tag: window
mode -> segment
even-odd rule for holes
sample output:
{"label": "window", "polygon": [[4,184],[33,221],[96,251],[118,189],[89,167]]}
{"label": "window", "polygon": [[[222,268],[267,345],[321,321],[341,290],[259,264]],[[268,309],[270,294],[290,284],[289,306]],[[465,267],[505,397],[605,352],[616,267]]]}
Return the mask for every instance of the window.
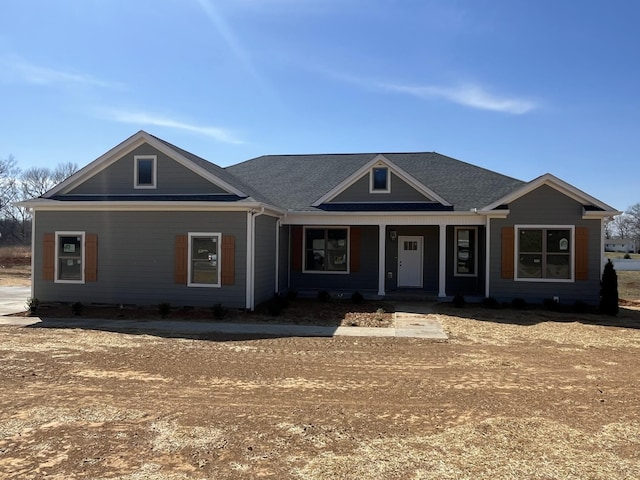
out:
{"label": "window", "polygon": [[142,189],[147,188],[151,189],[156,188],[157,171],[156,170],[157,158],[155,155],[151,156],[147,155],[148,156],[135,156],[134,159],[135,166],[134,171],[134,188]]}
{"label": "window", "polygon": [[573,280],[572,262],[573,242],[573,227],[527,227],[517,227],[517,279]]}
{"label": "window", "polygon": [[454,253],[455,257],[455,276],[477,276],[477,228],[467,228],[455,227],[455,249]]}
{"label": "window", "polygon": [[370,173],[370,193],[390,193],[389,172],[387,167],[378,166],[373,168]]}
{"label": "window", "polygon": [[221,233],[189,233],[188,259],[189,257],[188,286],[216,287],[220,286],[220,257]]}
{"label": "window", "polygon": [[305,272],[344,273],[348,272],[348,228],[306,228],[304,237],[305,253]]}
{"label": "window", "polygon": [[65,283],[84,283],[84,232],[56,232],[56,267],[55,278],[56,282]]}

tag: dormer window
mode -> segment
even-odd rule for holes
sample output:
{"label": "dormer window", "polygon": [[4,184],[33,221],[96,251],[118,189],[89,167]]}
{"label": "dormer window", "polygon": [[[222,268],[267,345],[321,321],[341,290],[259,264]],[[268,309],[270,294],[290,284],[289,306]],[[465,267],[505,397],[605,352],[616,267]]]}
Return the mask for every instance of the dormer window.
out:
{"label": "dormer window", "polygon": [[370,193],[390,193],[390,186],[389,171],[387,167],[383,166],[376,166],[371,169],[370,175]]}
{"label": "dormer window", "polygon": [[134,188],[139,189],[156,189],[157,171],[157,157],[154,155],[146,155],[144,156],[140,155],[134,157]]}

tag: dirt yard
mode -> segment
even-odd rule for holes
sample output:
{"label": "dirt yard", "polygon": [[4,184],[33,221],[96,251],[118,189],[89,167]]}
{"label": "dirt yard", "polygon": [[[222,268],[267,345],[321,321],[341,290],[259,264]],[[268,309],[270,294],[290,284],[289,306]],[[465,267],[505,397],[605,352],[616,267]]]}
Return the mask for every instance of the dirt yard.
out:
{"label": "dirt yard", "polygon": [[596,325],[602,318],[523,312],[511,321],[504,311],[442,308],[437,314],[452,339],[443,343],[394,338],[169,338],[144,333],[126,334],[101,331],[0,327],[0,477],[6,479],[224,479],[228,478],[373,479],[435,478],[440,479],[563,479],[567,478],[620,479],[640,478],[640,377],[637,364],[640,353],[640,312],[623,309],[616,326]]}

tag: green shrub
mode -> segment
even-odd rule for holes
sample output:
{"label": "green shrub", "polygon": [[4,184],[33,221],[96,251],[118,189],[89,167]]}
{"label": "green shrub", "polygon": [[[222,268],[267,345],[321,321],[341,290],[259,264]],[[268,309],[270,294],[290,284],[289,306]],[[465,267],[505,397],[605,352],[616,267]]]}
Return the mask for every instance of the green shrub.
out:
{"label": "green shrub", "polygon": [[72,313],[77,316],[81,315],[82,313],[83,308],[83,304],[80,302],[76,302],[71,305]]}
{"label": "green shrub", "polygon": [[624,257],[622,258],[627,259],[631,259],[631,257],[629,253],[625,253]]}
{"label": "green shrub", "polygon": [[221,319],[225,317],[226,313],[226,308],[220,303],[216,303],[212,308],[212,312],[214,319]]}
{"label": "green shrub", "polygon": [[519,310],[525,310],[528,306],[527,301],[521,298],[514,298],[511,303],[512,308]]}
{"label": "green shrub", "polygon": [[465,306],[466,302],[463,295],[459,294],[456,294],[452,300],[452,304],[456,307],[461,308]]}
{"label": "green shrub", "polygon": [[601,283],[599,309],[602,314],[613,315],[617,315],[619,308],[618,303],[619,299],[618,294],[617,274],[610,258],[604,268]]}
{"label": "green shrub", "polygon": [[162,318],[166,318],[170,313],[171,309],[171,305],[167,302],[163,302],[158,305],[158,309],[159,313]]}
{"label": "green shrub", "polygon": [[548,298],[543,300],[543,306],[545,310],[552,311],[556,311],[560,310],[560,303],[551,298]]}
{"label": "green shrub", "polygon": [[267,303],[267,309],[270,315],[275,316],[279,316],[288,304],[287,300],[278,294],[276,293]]}
{"label": "green shrub", "polygon": [[329,301],[331,297],[329,293],[325,290],[320,290],[317,295],[317,299],[321,302],[325,303]]}
{"label": "green shrub", "polygon": [[364,300],[363,296],[360,292],[356,291],[351,295],[351,302],[355,304],[361,304],[363,301]]}
{"label": "green shrub", "polygon": [[292,301],[296,299],[298,295],[298,293],[296,290],[290,289],[287,291],[286,298],[290,301]]}

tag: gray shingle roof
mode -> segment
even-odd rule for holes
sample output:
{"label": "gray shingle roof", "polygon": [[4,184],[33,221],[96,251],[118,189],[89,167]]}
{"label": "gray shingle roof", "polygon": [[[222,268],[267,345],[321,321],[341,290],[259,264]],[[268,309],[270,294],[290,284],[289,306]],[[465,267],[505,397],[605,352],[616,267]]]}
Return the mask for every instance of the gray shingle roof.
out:
{"label": "gray shingle roof", "polygon": [[[284,209],[297,211],[316,210],[310,205],[376,157],[378,153],[354,154],[286,155],[274,155],[262,156],[224,169],[254,191],[259,191],[264,201]],[[522,186],[525,182],[433,152],[423,153],[382,153],[386,158],[454,206],[454,210],[467,211],[473,208],[481,208],[504,196],[508,193]]]}

